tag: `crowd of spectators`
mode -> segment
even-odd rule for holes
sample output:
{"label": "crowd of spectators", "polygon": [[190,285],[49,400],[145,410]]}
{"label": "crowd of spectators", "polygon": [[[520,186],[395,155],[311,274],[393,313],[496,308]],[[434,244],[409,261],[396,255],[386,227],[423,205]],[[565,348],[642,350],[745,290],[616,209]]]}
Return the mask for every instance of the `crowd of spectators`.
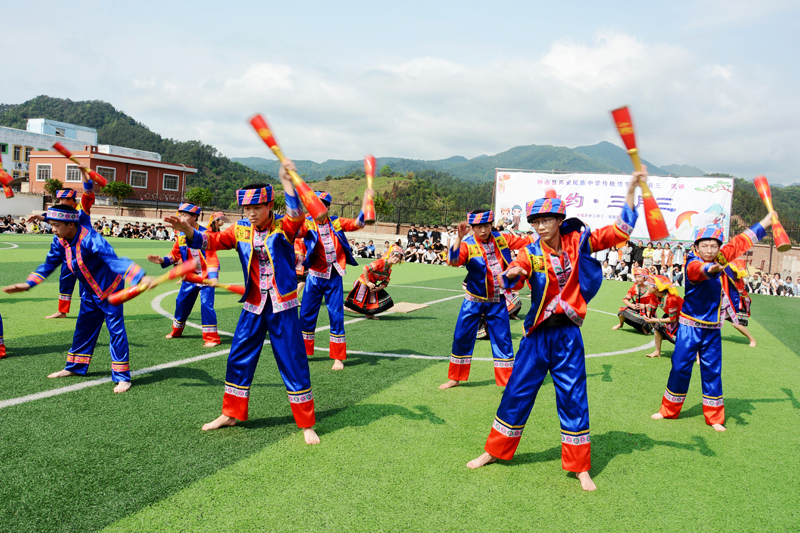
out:
{"label": "crowd of spectators", "polygon": [[792,297],[800,297],[800,279],[793,280],[791,276],[787,276],[784,280],[779,273],[773,273],[771,279],[768,273],[757,273],[745,279],[747,287],[749,293],[756,294]]}
{"label": "crowd of spectators", "polygon": [[[20,217],[18,221],[15,220],[13,216],[9,214],[5,217],[0,217],[0,233],[12,234],[16,233],[20,234],[27,233],[28,229],[24,217]],[[36,233],[42,232],[37,226]],[[49,224],[47,224],[48,228]]]}

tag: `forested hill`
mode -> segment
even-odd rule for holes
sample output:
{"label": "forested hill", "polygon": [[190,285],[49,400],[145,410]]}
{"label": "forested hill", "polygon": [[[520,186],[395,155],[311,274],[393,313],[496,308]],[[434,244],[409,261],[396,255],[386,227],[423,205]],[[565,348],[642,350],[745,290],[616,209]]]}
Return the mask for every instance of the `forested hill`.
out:
{"label": "forested hill", "polygon": [[[411,172],[418,173],[424,170],[446,172],[459,179],[475,183],[494,181],[496,168],[569,171],[626,174],[632,172],[632,165],[626,151],[606,141],[596,145],[572,148],[544,145],[518,146],[492,156],[483,155],[469,160],[460,155],[440,160],[416,160],[392,157],[381,157],[377,160],[379,169],[388,164],[394,171],[404,173]],[[310,181],[322,180],[327,176],[338,176],[350,174],[363,167],[363,161],[329,160],[322,163],[310,161],[296,161],[300,173]],[[278,167],[277,160],[255,157],[233,159],[251,168],[274,175]],[[665,175],[669,173],[644,160],[652,174]]]}
{"label": "forested hill", "polygon": [[190,187],[198,186],[210,189],[214,194],[213,202],[215,206],[228,207],[235,199],[235,190],[249,183],[264,181],[277,182],[270,178],[222,155],[212,146],[204,144],[200,141],[179,141],[162,137],[131,117],[115,109],[111,104],[100,101],[74,101],[46,96],[39,96],[33,99],[18,105],[0,104],[0,125],[25,130],[28,118],[44,118],[93,128],[97,130],[99,144],[106,144],[160,153],[165,162],[188,165],[198,169],[198,173],[189,178],[188,183]]}

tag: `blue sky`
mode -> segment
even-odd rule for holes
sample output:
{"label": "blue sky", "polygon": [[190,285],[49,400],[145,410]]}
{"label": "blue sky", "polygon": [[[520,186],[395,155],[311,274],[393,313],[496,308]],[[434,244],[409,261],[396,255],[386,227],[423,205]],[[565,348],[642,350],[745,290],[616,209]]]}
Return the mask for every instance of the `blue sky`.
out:
{"label": "blue sky", "polygon": [[798,100],[800,3],[772,0],[758,2],[704,0],[692,2],[408,2],[385,4],[374,2],[138,2],[134,4],[87,2],[74,6],[60,2],[36,2],[36,26],[4,23],[4,36],[13,53],[0,96],[2,103],[19,103],[40,94],[80,100],[104,99],[163,135],[181,140],[200,139],[230,157],[271,156],[245,123],[255,111],[265,114],[286,154],[296,159],[359,159],[366,153],[424,159],[493,154],[518,145],[549,144],[573,147],[607,140],[620,144],[607,111],[624,104],[631,105],[642,155],[657,164],[683,163],[748,178],[765,173],[773,182],[800,183],[800,104]]}

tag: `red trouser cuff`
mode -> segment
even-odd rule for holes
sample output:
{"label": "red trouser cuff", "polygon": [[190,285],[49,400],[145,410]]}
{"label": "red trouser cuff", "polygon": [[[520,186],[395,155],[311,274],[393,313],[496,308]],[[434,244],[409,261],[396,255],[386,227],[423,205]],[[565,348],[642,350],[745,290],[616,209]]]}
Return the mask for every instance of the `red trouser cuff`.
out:
{"label": "red trouser cuff", "polygon": [[171,336],[172,334],[172,338],[178,338],[182,337],[182,333],[184,329],[185,328],[176,328],[174,327],[173,326]]}
{"label": "red trouser cuff", "polygon": [[513,367],[501,367],[495,366],[495,377],[497,386],[503,387],[507,385],[509,379],[512,373]]}
{"label": "red trouser cuff", "polygon": [[0,345],[0,358],[2,358],[6,356],[6,349],[5,345]]}
{"label": "red trouser cuff", "polygon": [[223,399],[222,414],[236,419],[242,421],[246,421],[248,418],[248,409],[249,397],[242,397],[231,394],[225,393]]}
{"label": "red trouser cuff", "polygon": [[314,426],[316,421],[315,417],[314,402],[313,400],[300,403],[290,403],[292,413],[298,427],[303,428],[309,428]]}
{"label": "red trouser cuff", "polygon": [[490,431],[484,450],[494,457],[505,460],[512,459],[519,444],[521,436],[513,437],[509,437],[499,432],[493,427]]}
{"label": "red trouser cuff", "polygon": [[724,406],[725,405],[715,406],[703,405],[703,411],[706,422],[709,425],[720,424],[724,424],[725,419]]}
{"label": "red trouser cuff", "polygon": [[581,472],[588,472],[591,468],[591,462],[590,443],[577,445],[562,443],[562,468],[565,470],[578,473]]}
{"label": "red trouser cuff", "polygon": [[451,360],[448,371],[448,379],[459,381],[467,381],[469,376],[471,366],[470,362],[464,363],[455,363]]}
{"label": "red trouser cuff", "polygon": [[675,419],[679,416],[681,409],[683,405],[683,402],[677,403],[671,401],[664,397],[663,396],[661,407],[659,412],[664,418],[671,419]]}
{"label": "red trouser cuff", "polygon": [[330,346],[330,359],[340,360],[344,361],[347,357],[346,348],[346,343],[335,343],[331,342],[329,346]]}
{"label": "red trouser cuff", "polygon": [[306,354],[309,357],[314,355],[314,339],[304,339],[304,342]]}
{"label": "red trouser cuff", "polygon": [[58,311],[61,313],[68,314],[70,310],[70,308],[71,300],[63,300],[59,299],[58,304]]}
{"label": "red trouser cuff", "polygon": [[216,332],[211,332],[207,333],[202,333],[202,337],[205,343],[212,342],[217,344],[221,344],[221,340],[219,334]]}

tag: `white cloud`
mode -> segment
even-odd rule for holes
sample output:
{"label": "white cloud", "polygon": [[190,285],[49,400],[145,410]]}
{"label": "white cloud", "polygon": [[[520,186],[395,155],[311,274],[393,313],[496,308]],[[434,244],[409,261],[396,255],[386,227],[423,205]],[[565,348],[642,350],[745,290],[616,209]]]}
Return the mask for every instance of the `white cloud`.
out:
{"label": "white cloud", "polygon": [[257,111],[264,112],[286,154],[297,159],[359,159],[366,153],[424,159],[491,154],[519,145],[544,144],[574,146],[607,140],[619,142],[607,111],[624,104],[630,104],[644,157],[658,164],[684,162],[711,171],[732,172],[746,177],[759,172],[792,182],[791,169],[800,167],[795,147],[800,136],[800,112],[790,87],[771,72],[750,72],[746,65],[701,64],[687,48],[671,44],[650,43],[623,33],[602,30],[588,43],[571,40],[558,40],[540,57],[509,57],[471,66],[429,56],[357,69],[330,69],[312,65],[288,65],[277,62],[256,62],[224,80],[170,78],[133,85],[124,102],[115,103],[159,133],[181,139],[201,139],[231,156],[270,156],[246,122]]}

